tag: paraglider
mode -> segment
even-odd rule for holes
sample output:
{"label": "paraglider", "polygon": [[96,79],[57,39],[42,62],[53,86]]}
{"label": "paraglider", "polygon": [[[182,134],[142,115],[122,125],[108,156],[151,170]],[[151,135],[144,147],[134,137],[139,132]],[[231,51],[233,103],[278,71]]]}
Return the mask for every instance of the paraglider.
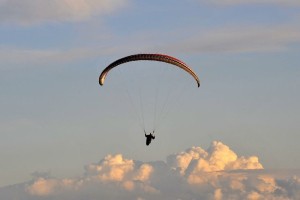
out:
{"label": "paraglider", "polygon": [[[120,66],[125,63],[136,61],[156,61],[170,64],[172,66],[177,67],[188,73],[192,78],[196,81],[197,87],[200,87],[200,81],[198,77],[194,71],[186,64],[182,61],[178,59],[168,55],[160,54],[133,54],[135,55],[131,55],[118,59],[107,66],[101,73],[99,77],[99,83],[102,87],[108,74],[111,70]],[[155,137],[154,134],[154,130],[156,130],[156,128],[154,124],[153,131],[153,135],[151,132],[147,136],[145,129],[145,125],[142,125],[144,126],[140,126],[144,129],[146,140],[146,145],[148,146]],[[142,113],[140,115],[142,119],[142,120],[144,124],[144,118],[143,107],[141,110]],[[162,106],[164,108],[160,110],[158,111],[163,111],[164,109],[165,101]],[[156,115],[156,109],[153,114]],[[162,87],[158,84],[157,84],[159,88]],[[158,106],[154,105],[155,109]],[[141,98],[138,99],[141,101]],[[142,105],[142,102],[139,103]],[[170,92],[165,92],[168,93]],[[157,119],[153,120],[154,121]]]}

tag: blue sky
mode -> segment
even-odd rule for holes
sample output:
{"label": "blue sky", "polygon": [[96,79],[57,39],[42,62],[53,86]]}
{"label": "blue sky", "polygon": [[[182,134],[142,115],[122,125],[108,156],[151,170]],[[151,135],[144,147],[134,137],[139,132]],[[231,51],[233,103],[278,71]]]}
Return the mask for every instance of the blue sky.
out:
{"label": "blue sky", "polygon": [[[49,172],[54,176],[59,178],[80,176],[86,163],[94,163],[108,155],[121,154],[127,158],[144,162],[165,160],[168,155],[182,151],[193,146],[208,148],[213,141],[220,141],[242,156],[257,156],[265,169],[300,169],[299,151],[300,81],[299,57],[300,53],[300,3],[295,0],[267,0],[263,1],[239,0],[216,1],[190,0],[182,1],[86,0],[41,1],[33,0],[0,0],[0,136],[0,156],[1,160],[0,173],[0,187],[27,181],[32,179],[31,174],[35,172]],[[169,104],[172,111],[164,121],[153,144],[146,148],[143,133],[129,105],[130,101],[119,86],[114,72],[103,88],[98,85],[99,74],[109,64],[120,57],[141,52],[170,54],[186,62],[198,75],[201,81],[201,88],[189,88],[177,111],[175,102]],[[132,81],[131,72],[146,87],[153,85],[143,72],[121,70],[122,75]],[[192,81],[178,73],[174,79],[194,86]],[[169,77],[161,83],[166,86],[173,79]],[[139,95],[132,90],[135,99]],[[159,68],[164,65],[156,64]]]}

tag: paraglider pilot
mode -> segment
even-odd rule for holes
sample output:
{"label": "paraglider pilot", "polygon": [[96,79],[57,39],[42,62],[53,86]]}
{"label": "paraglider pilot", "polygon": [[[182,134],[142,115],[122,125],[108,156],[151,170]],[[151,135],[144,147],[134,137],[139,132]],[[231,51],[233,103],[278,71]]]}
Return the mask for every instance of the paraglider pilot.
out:
{"label": "paraglider pilot", "polygon": [[149,135],[147,135],[145,129],[144,131],[146,139],[146,144],[147,146],[151,143],[152,139],[155,139],[154,130],[152,135],[151,131]]}

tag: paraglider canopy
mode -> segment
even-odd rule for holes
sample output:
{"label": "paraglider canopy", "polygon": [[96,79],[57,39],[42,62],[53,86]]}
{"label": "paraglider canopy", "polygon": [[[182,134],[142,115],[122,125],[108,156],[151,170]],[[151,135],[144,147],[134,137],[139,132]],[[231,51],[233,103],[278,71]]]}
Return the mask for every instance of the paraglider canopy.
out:
{"label": "paraglider canopy", "polygon": [[197,83],[197,86],[200,87],[200,82],[198,77],[195,72],[193,72],[191,68],[186,64],[180,60],[176,58],[167,55],[161,54],[134,54],[136,55],[132,55],[121,58],[115,61],[106,67],[102,72],[99,78],[99,84],[102,86],[109,71],[115,67],[124,63],[130,62],[133,61],[145,60],[154,61],[158,61],[168,63],[178,67],[182,69],[188,73],[194,78]]}

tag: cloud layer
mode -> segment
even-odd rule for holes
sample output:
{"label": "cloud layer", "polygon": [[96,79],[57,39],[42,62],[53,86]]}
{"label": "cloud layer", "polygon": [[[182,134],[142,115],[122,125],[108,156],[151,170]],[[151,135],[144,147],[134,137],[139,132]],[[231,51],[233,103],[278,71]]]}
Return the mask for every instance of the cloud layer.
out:
{"label": "cloud layer", "polygon": [[126,5],[127,0],[46,0],[42,1],[38,0],[0,0],[0,22],[14,22],[20,24],[32,24],[50,21],[54,22],[67,21],[78,21],[85,20],[93,16],[98,15],[103,15],[108,14]]}
{"label": "cloud layer", "polygon": [[75,48],[65,50],[47,49],[28,49],[0,47],[0,58],[3,64],[0,69],[6,69],[14,67],[19,68],[30,66],[43,66],[58,63],[68,63],[98,57],[102,55],[105,55],[128,52],[132,53],[132,49],[135,49],[135,52],[140,51],[166,52],[187,53],[246,53],[251,52],[251,53],[274,52],[292,49],[292,45],[300,43],[300,27],[295,24],[293,25],[286,25],[266,27],[242,27],[225,27],[212,30],[208,30],[204,32],[194,31],[198,34],[179,40],[157,44],[152,41],[161,41],[157,38],[150,38],[151,44],[146,42],[144,38],[137,40],[129,38],[130,44],[122,42],[117,45],[107,46],[101,46],[98,48],[93,47]]}
{"label": "cloud layer", "polygon": [[300,25],[296,24],[284,25],[270,26],[266,27],[258,26],[237,26],[217,28],[215,30],[203,31],[198,31],[198,33],[189,37],[186,39],[175,41],[171,44],[161,48],[166,49],[172,49],[172,51],[182,52],[197,53],[232,53],[255,52],[274,52],[288,50],[292,44],[296,44],[300,42]]}
{"label": "cloud layer", "polygon": [[47,176],[37,176],[31,181],[21,184],[5,187],[0,189],[0,199],[32,200],[39,199],[65,200],[94,199],[207,199],[296,199],[300,199],[300,178],[293,173],[283,174],[279,172],[272,172],[263,169],[262,165],[259,161],[258,157],[254,156],[247,157],[239,156],[226,145],[220,142],[214,141],[206,151],[200,147],[193,147],[179,153],[173,154],[167,157],[167,161],[143,162],[125,158],[122,154],[108,155],[98,163],[93,163],[85,166],[85,172],[83,176],[78,178],[70,178],[60,179]]}
{"label": "cloud layer", "polygon": [[272,4],[276,5],[291,6],[300,6],[300,2],[297,0],[221,0],[223,1],[217,0],[212,0],[209,2],[218,5],[224,5],[228,6],[244,4]]}

